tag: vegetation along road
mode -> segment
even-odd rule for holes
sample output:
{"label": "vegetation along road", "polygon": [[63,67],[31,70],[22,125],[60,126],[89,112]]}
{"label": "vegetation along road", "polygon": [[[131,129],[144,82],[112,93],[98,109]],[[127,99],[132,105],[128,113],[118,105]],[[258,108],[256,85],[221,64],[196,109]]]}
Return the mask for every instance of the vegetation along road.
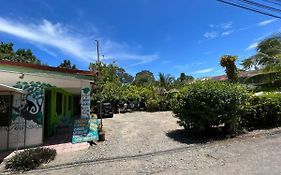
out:
{"label": "vegetation along road", "polygon": [[176,121],[171,112],[157,112],[153,113],[141,112],[121,114],[116,115],[111,119],[105,119],[105,124],[107,141],[93,146],[87,150],[58,155],[54,161],[47,165],[42,169],[26,172],[28,174],[123,174],[269,174],[280,174],[281,154],[281,129],[263,130],[259,130],[242,135],[235,138],[218,141],[214,141],[194,140],[187,137],[182,128],[177,125]]}

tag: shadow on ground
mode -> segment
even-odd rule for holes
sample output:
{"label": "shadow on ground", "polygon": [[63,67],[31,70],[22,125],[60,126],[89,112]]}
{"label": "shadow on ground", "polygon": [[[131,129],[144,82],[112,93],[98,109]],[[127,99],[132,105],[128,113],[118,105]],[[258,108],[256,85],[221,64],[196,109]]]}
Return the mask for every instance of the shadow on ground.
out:
{"label": "shadow on ground", "polygon": [[0,152],[0,165],[6,157],[14,151],[2,151],[4,152]]}
{"label": "shadow on ground", "polygon": [[166,137],[167,136],[172,139],[178,142],[188,144],[203,144],[211,142],[226,139],[231,137],[229,136],[222,135],[218,135],[200,136],[192,136],[188,135],[186,131],[183,129],[176,129],[178,130],[173,130],[166,133]]}

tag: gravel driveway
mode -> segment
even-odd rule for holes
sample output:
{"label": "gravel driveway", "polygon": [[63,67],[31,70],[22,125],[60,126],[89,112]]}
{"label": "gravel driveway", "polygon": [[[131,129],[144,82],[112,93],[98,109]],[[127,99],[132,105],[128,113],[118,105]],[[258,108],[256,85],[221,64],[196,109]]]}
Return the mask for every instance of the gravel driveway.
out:
{"label": "gravel driveway", "polygon": [[158,112],[154,113],[142,112],[133,112],[135,113],[117,114],[112,118],[104,119],[104,128],[106,132],[106,141],[93,146],[90,149],[82,151],[64,154],[68,157],[66,161],[65,156],[58,156],[56,160],[49,165],[53,165],[52,166],[57,164],[80,161],[84,161],[103,158],[107,158],[125,156],[129,156],[141,154],[150,153],[166,150],[178,148],[187,146],[186,144],[175,141],[166,135],[167,133],[183,129],[176,123],[177,121],[173,116],[172,112]]}
{"label": "gravel driveway", "polygon": [[181,127],[176,124],[176,119],[173,117],[171,112],[159,112],[155,113],[139,112],[133,113],[121,114],[115,115],[113,119],[105,119],[104,124],[106,131],[106,141],[93,146],[90,149],[86,150],[58,155],[54,161],[47,165],[50,168],[28,172],[27,174],[102,174],[237,174],[281,174],[281,129],[277,129],[251,132],[233,139],[229,139],[207,143],[197,143],[185,135]]}

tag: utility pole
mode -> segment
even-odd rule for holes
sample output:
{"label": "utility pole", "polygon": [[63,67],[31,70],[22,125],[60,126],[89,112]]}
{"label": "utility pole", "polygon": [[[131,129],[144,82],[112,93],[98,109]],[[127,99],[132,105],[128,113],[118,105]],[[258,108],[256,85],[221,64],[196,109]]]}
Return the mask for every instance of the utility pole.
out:
{"label": "utility pole", "polygon": [[96,41],[97,58],[97,67],[98,73],[97,77],[99,85],[99,108],[100,122],[101,120],[100,126],[101,124],[100,129],[101,132],[103,128],[102,115],[102,96],[101,91],[102,93],[101,84],[101,66],[100,57],[99,46],[99,42],[98,40],[94,40]]}

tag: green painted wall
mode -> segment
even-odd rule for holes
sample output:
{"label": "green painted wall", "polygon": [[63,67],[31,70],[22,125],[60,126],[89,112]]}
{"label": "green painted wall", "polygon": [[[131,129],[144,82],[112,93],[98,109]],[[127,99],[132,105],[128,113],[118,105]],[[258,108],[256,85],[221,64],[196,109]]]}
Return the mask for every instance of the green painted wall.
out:
{"label": "green painted wall", "polygon": [[[45,136],[52,136],[56,134],[61,129],[65,129],[72,126],[74,106],[73,104],[74,98],[73,94],[67,92],[62,89],[58,88],[47,88],[49,89],[45,89],[45,95],[49,95],[50,99],[45,101],[46,104],[45,105],[46,108],[44,109],[45,113],[45,117],[46,117],[44,125],[47,125],[44,127],[46,134],[45,132]],[[62,100],[57,99],[57,98],[61,98],[56,94],[61,94]],[[60,106],[61,110],[57,111],[57,107]]]}

